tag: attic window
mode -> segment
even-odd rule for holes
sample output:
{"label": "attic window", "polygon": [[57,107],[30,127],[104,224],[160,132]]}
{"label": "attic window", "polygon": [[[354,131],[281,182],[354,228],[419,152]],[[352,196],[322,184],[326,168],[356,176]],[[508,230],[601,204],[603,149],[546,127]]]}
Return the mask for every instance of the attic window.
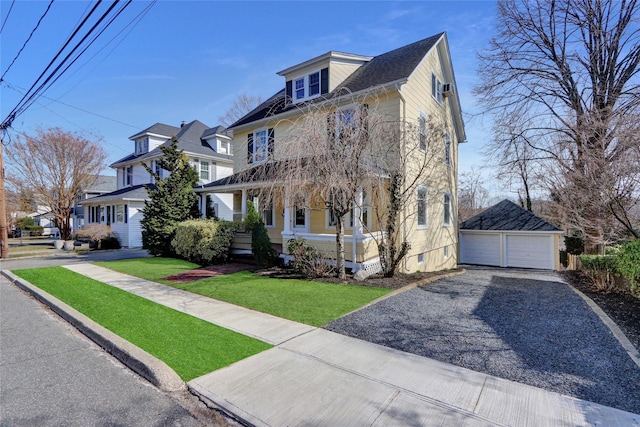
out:
{"label": "attic window", "polygon": [[136,140],[136,155],[144,154],[144,153],[148,152],[148,137],[145,137],[140,139]]}
{"label": "attic window", "polygon": [[294,103],[302,102],[316,97],[322,94],[328,93],[328,67],[321,70],[314,71],[303,76],[299,76],[287,82],[287,95],[292,99]]}
{"label": "attic window", "polygon": [[432,74],[432,95],[440,105],[443,101],[443,86],[441,82],[438,78],[433,72]]}

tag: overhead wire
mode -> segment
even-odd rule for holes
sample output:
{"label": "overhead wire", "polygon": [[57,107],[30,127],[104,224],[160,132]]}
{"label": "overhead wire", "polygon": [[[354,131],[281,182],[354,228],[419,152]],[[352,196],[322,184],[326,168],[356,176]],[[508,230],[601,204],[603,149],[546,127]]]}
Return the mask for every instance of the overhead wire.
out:
{"label": "overhead wire", "polygon": [[62,71],[53,77],[53,74],[57,72],[72,55],[75,51],[101,23],[101,22],[112,9],[113,7],[110,8],[90,30],[69,54],[65,57],[63,61],[53,72],[51,78],[47,78],[39,87],[35,93],[26,101],[22,109],[27,109],[35,100],[35,96],[41,92],[45,92],[58,80],[103,33],[124,10],[130,5],[133,0],[128,0],[108,21],[93,37],[84,47],[66,66]]}
{"label": "overhead wire", "polygon": [[[45,17],[49,11],[54,1],[55,0],[50,0],[49,4],[26,40],[16,55],[13,59],[9,66],[5,71],[0,78],[1,82],[12,67],[27,45]],[[3,29],[5,23],[6,23],[6,19],[2,26]],[[13,2],[11,6],[13,8]],[[6,17],[8,18],[9,13]]]}
{"label": "overhead wire", "polygon": [[[114,2],[82,38],[71,50],[57,66],[44,80],[34,92],[34,88],[57,59],[82,27],[87,21],[90,16],[101,2],[101,0],[99,0],[93,9],[59,51],[27,92],[14,108],[8,116],[8,120],[13,120],[27,108],[30,106],[35,98],[48,82],[52,80],[56,74],[65,63],[98,26],[108,15],[114,9],[118,2]],[[3,120],[3,125],[5,124]]]}
{"label": "overhead wire", "polygon": [[6,16],[0,28],[0,35],[4,29],[5,26],[10,15],[12,10],[15,3],[15,0],[12,0],[12,1]]}

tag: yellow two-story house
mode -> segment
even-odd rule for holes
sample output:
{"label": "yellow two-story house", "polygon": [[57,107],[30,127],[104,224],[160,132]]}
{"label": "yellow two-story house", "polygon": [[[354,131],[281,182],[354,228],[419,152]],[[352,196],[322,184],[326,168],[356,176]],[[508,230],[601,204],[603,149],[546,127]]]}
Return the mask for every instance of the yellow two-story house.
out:
{"label": "yellow two-story house", "polygon": [[[278,92],[229,127],[233,134],[234,174],[194,190],[202,195],[209,193],[233,193],[234,220],[243,221],[247,211],[247,200],[253,200],[258,204],[271,240],[286,260],[288,239],[301,237],[330,257],[336,253],[336,237],[335,224],[329,211],[322,206],[296,205],[286,198],[276,203],[261,203],[255,196],[255,189],[263,185],[253,172],[287,160],[290,155],[282,142],[296,131],[310,107],[330,104],[335,108],[353,108],[354,100],[364,99],[400,122],[414,124],[419,133],[426,132],[426,121],[438,123],[444,128],[437,139],[430,138],[428,145],[421,136],[416,139],[418,158],[428,152],[432,159],[422,181],[413,187],[408,204],[402,210],[399,226],[404,239],[410,244],[410,250],[399,267],[399,272],[432,271],[453,268],[457,265],[458,241],[457,195],[458,177],[458,144],[466,141],[464,126],[446,34],[441,33],[377,56],[367,56],[331,51],[278,72],[283,78],[283,86]],[[380,265],[376,240],[384,230],[373,221],[376,202],[364,190],[360,197],[361,203],[345,221],[345,252],[346,266],[354,271],[364,268],[369,272],[376,272]],[[413,173],[409,167],[404,173]]]}

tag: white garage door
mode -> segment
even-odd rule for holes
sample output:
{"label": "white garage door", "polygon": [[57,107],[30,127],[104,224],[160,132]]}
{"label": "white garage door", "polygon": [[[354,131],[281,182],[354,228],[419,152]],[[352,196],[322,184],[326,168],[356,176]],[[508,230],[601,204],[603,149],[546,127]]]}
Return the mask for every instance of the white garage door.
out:
{"label": "white garage door", "polygon": [[505,265],[509,267],[533,268],[542,269],[554,269],[554,261],[553,256],[554,252],[553,237],[548,235],[536,235],[506,234],[506,259]]}
{"label": "white garage door", "polygon": [[461,234],[461,262],[464,264],[473,264],[497,266],[501,266],[501,236],[499,233],[493,234],[485,234],[465,232]]}

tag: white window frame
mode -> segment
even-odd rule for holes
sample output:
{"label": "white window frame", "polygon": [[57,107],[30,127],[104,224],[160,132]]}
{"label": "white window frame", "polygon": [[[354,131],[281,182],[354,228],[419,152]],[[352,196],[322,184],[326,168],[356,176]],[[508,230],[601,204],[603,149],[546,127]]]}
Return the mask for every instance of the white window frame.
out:
{"label": "white window frame", "polygon": [[[253,142],[252,163],[257,163],[266,162],[268,159],[269,133],[268,128],[263,128],[257,129],[253,132]],[[257,146],[259,140],[258,135],[262,135],[260,134],[264,133],[264,143],[262,147]],[[261,149],[259,152],[259,147]]]}
{"label": "white window frame", "polygon": [[126,167],[125,166],[124,171],[125,177],[123,178],[125,183],[125,186],[132,186],[133,184],[133,165]]}
{"label": "white window frame", "polygon": [[230,153],[230,145],[229,141],[224,140],[220,140],[219,143],[219,153],[229,155]]}
{"label": "white window frame", "polygon": [[447,166],[451,166],[451,136],[449,132],[450,131],[446,131],[444,137],[444,161]]}
{"label": "white window frame", "polygon": [[417,263],[420,264],[424,264],[425,258],[425,253],[423,252],[424,253],[419,253],[417,256]]}
{"label": "white window frame", "polygon": [[[449,192],[445,192],[443,195],[443,225],[446,227],[452,226],[451,225],[452,210],[451,193]],[[447,211],[448,213],[448,219],[447,216]]]}
{"label": "white window frame", "polygon": [[435,73],[432,72],[432,86],[431,91],[432,97],[439,103],[437,104],[442,104],[443,102],[443,96],[442,91],[443,89],[443,85],[439,78],[437,77]]}
{"label": "white window frame", "polygon": [[[263,206],[261,210],[261,213],[265,228],[275,228],[276,224],[275,209],[273,204],[268,204],[270,205]],[[268,218],[271,220],[271,224],[268,224],[267,219]],[[270,216],[269,214],[270,211]]]}
{"label": "white window frame", "polygon": [[138,155],[143,154],[148,152],[148,147],[149,141],[148,137],[144,137],[137,140],[136,141],[136,155]]}
{"label": "white window frame", "polygon": [[[319,97],[321,95],[322,87],[322,81],[321,70],[319,69],[309,72],[302,76],[298,76],[292,79],[292,94],[293,102],[296,103],[301,102]],[[311,94],[311,75],[318,75],[318,89],[317,93]],[[298,91],[302,91],[302,96],[298,97]],[[302,87],[298,89],[298,83],[301,82]]]}
{"label": "white window frame", "polygon": [[445,259],[449,257],[449,246],[444,246],[444,257]]}
{"label": "white window frame", "polygon": [[419,147],[420,151],[425,152],[428,150],[428,131],[427,118],[427,114],[422,111],[419,112],[418,125],[419,143]]}
{"label": "white window frame", "polygon": [[[309,231],[309,222],[310,220],[309,209],[302,207],[294,206],[292,209],[292,215],[291,219],[292,225],[292,229],[299,231]],[[303,225],[296,224],[297,216],[297,210],[304,210],[304,215],[305,221]]]}
{"label": "white window frame", "polygon": [[[416,190],[416,223],[418,229],[428,229],[428,188],[424,185],[420,185]],[[424,203],[424,224],[420,224],[420,203]],[[424,199],[421,199],[420,194],[421,191],[424,191]]]}
{"label": "white window frame", "polygon": [[[202,160],[198,163],[200,163],[199,174],[199,179],[209,181],[211,178],[211,162],[204,160]],[[203,173],[206,173],[206,177],[203,177]]]}

